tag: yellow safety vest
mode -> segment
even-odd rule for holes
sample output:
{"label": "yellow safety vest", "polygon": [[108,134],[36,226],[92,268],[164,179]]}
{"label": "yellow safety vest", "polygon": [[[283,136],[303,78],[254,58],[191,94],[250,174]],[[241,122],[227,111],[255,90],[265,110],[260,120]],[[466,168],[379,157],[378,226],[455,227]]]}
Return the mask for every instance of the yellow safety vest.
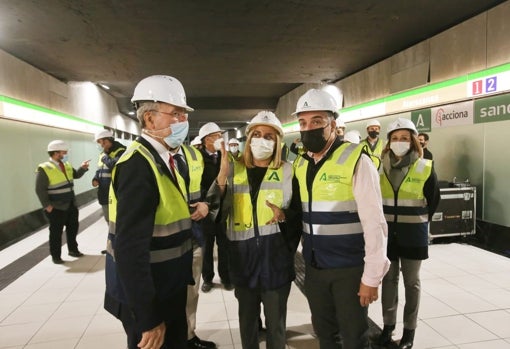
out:
{"label": "yellow safety vest", "polygon": [[273,211],[266,204],[266,200],[281,208],[288,208],[291,199],[293,170],[291,164],[284,162],[280,168],[276,169],[272,169],[270,164],[262,181],[258,194],[255,211],[252,205],[247,170],[242,162],[236,161],[231,164],[233,167],[233,200],[231,210],[231,214],[228,220],[227,236],[229,240],[234,241],[247,240],[254,237],[256,233],[255,226],[258,226],[258,234],[261,236],[266,236],[280,232],[278,224],[265,224],[273,218]]}
{"label": "yellow safety vest", "polygon": [[363,265],[364,247],[363,231],[357,211],[357,205],[353,194],[352,181],[356,165],[362,153],[363,146],[349,143],[342,143],[322,165],[316,174],[309,193],[307,181],[308,159],[301,157],[296,160],[295,173],[299,183],[303,212],[303,255],[306,262],[321,268],[337,268]]}
{"label": "yellow safety vest", "polygon": [[380,175],[381,190],[383,201],[383,208],[387,222],[404,223],[428,223],[428,212],[427,203],[423,193],[424,184],[430,176],[432,172],[432,161],[420,158],[413,163],[409,168],[409,170],[397,191],[395,192],[385,172]]}
{"label": "yellow safety vest", "polygon": [[367,139],[361,140],[360,144],[366,145],[366,148],[365,148],[377,169],[380,169],[381,163],[381,159],[383,148],[383,141],[379,138],[373,151],[371,150],[371,146]]}
{"label": "yellow safety vest", "polygon": [[188,168],[189,172],[190,181],[189,188],[187,188],[183,177],[179,173],[177,176],[178,182],[182,192],[187,194],[189,203],[193,203],[200,200],[201,192],[200,188],[203,170],[204,170],[204,164],[202,155],[199,150],[193,147],[185,145],[182,145],[182,148],[185,155]]}
{"label": "yellow safety vest", "polygon": [[[191,229],[191,222],[188,204],[181,192],[175,185],[170,178],[162,173],[160,169],[156,166],[156,162],[150,151],[137,141],[135,141],[129,147],[116,164],[118,165],[128,160],[135,152],[139,152],[149,163],[154,173],[159,191],[160,200],[156,211],[153,234],[153,238],[172,236],[182,231]],[[191,239],[177,247],[168,249],[151,251],[151,263],[157,263],[180,257],[191,249]],[[112,185],[110,188],[109,201],[109,214],[110,234],[115,234],[115,230],[117,211],[117,199]],[[115,180],[117,165],[112,172],[112,184]],[[113,256],[115,251],[109,251]],[[110,242],[107,248],[111,248]]]}
{"label": "yellow safety vest", "polygon": [[57,201],[70,201],[74,198],[73,189],[73,168],[69,162],[64,163],[66,174],[63,173],[59,166],[50,161],[46,161],[48,162],[41,163],[38,167],[42,168],[47,176],[49,181],[49,184],[47,190],[50,201],[56,202]]}

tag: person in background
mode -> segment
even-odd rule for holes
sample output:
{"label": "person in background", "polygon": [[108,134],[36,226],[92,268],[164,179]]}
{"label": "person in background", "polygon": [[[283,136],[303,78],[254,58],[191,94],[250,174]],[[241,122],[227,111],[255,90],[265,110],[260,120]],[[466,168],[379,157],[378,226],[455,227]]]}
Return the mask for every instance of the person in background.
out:
{"label": "person in background", "polygon": [[433,168],[433,162],[422,158],[422,149],[418,141],[416,127],[410,119],[398,118],[389,125],[387,133],[388,141],[382,155],[383,172],[380,176],[384,212],[387,220],[389,233],[387,255],[391,262],[391,266],[382,283],[382,307],[384,327],[378,341],[378,345],[387,346],[392,342],[392,333],[395,328],[397,317],[399,273],[402,272],[405,291],[405,300],[403,324],[404,328],[398,349],[412,349],[417,320],[420,301],[421,286],[419,274],[421,266],[421,261],[428,258],[428,224],[439,203],[439,189],[436,175]]}
{"label": "person in background", "polygon": [[[178,121],[179,127],[174,128],[174,132],[167,139],[171,155],[175,161],[177,178],[181,191],[187,199],[190,208],[192,223],[192,245],[193,255],[192,270],[194,285],[188,285],[187,292],[186,313],[188,329],[187,341],[187,347],[191,349],[215,349],[217,345],[213,342],[204,340],[199,338],[196,333],[196,315],[199,297],[200,282],[202,270],[204,238],[201,225],[202,220],[209,214],[209,205],[214,206],[219,206],[220,195],[217,195],[217,202],[211,202],[215,199],[211,197],[202,198],[201,189],[201,183],[204,167],[203,157],[199,150],[191,146],[184,145],[183,143],[187,136],[189,130],[188,115],[184,113],[179,116]],[[208,202],[202,201],[207,198]]]}
{"label": "person in background", "polygon": [[432,154],[428,149],[429,135],[426,133],[419,133],[418,135],[418,139],[423,151],[423,158],[426,159],[433,160],[433,156]]}
{"label": "person in background", "polygon": [[78,250],[78,244],[76,239],[79,227],[79,213],[73,188],[73,180],[82,177],[88,169],[90,160],[84,161],[78,169],[74,169],[67,159],[68,155],[69,147],[67,143],[61,140],[53,140],[47,145],[47,150],[50,157],[48,161],[43,163],[39,164],[36,170],[35,190],[45,214],[49,221],[49,237],[50,253],[53,263],[58,264],[63,264],[64,262],[61,257],[62,237],[63,230],[65,226],[68,250],[68,254],[73,257],[80,257],[84,255]]}
{"label": "person in background", "polygon": [[282,150],[281,155],[281,160],[283,161],[287,161],[288,159],[289,152],[289,148],[286,144],[285,141],[282,140],[281,145]]}
{"label": "person in background", "polygon": [[243,349],[259,349],[258,333],[259,327],[260,302],[264,305],[267,348],[282,349],[286,348],[286,327],[287,301],[292,281],[295,277],[294,264],[294,255],[299,243],[301,203],[297,191],[293,191],[293,172],[292,165],[281,160],[281,141],[283,134],[281,124],[275,114],[269,111],[261,111],[254,117],[246,128],[247,140],[242,159],[229,163],[224,155],[221,167],[216,183],[225,193],[222,210],[227,217],[228,225],[227,232],[230,270],[239,307],[239,325]]}
{"label": "person in background", "polygon": [[[233,288],[230,280],[227,247],[227,240],[225,231],[226,227],[225,222],[218,217],[214,220],[207,216],[202,223],[202,228],[204,236],[203,258],[202,277],[204,281],[202,285],[201,290],[206,293],[211,291],[214,286],[213,282],[214,274],[214,245],[216,240],[218,259],[218,272],[221,282],[226,290],[232,290]],[[202,198],[206,197],[208,190],[216,179],[219,171],[222,157],[220,150],[223,142],[222,134],[225,132],[214,122],[210,122],[203,125],[199,130],[199,136],[202,142],[202,148],[201,152],[204,160],[204,169],[201,182],[201,186]]]}
{"label": "person in background", "polygon": [[336,120],[336,132],[340,140],[342,140],[344,139],[346,126],[344,122],[342,121],[340,117],[337,117]]}
{"label": "person in background", "polygon": [[375,119],[367,121],[366,128],[368,136],[363,140],[360,143],[366,146],[367,151],[375,165],[378,170],[381,163],[380,159],[383,148],[383,142],[379,139],[380,129],[381,126],[379,121]]}
{"label": "person in background", "polygon": [[359,144],[361,140],[361,136],[359,131],[355,130],[351,130],[351,131],[346,132],[343,139],[344,142],[349,142],[355,144]]}
{"label": "person in background", "polygon": [[290,147],[290,151],[295,154],[297,155],[301,155],[306,152],[306,151],[303,146],[304,145],[297,145],[302,142],[300,138],[296,138],[293,142]]}
{"label": "person in background", "polygon": [[[92,180],[92,186],[98,188],[97,195],[98,201],[102,208],[104,218],[108,224],[108,197],[111,180],[111,172],[115,164],[126,149],[124,145],[114,140],[113,133],[108,130],[103,130],[96,133],[94,139],[96,143],[103,149],[99,155],[98,166],[94,177]],[[106,249],[100,252],[106,255]]]}
{"label": "person in background", "polygon": [[308,152],[294,162],[295,176],[298,181],[303,210],[303,255],[305,262],[305,291],[312,314],[312,323],[322,348],[348,348],[365,349],[370,347],[368,336],[368,305],[378,299],[378,286],[390,266],[386,256],[387,226],[384,218],[378,173],[369,156],[363,152],[364,147],[340,141],[335,131],[337,112],[336,100],[324,90],[311,89],[299,98],[295,111],[299,124],[302,141]]}
{"label": "person in background", "polygon": [[200,136],[196,136],[190,143],[190,145],[194,147],[195,148],[200,150],[202,147],[202,143],[200,138],[198,137]]}
{"label": "person in background", "polygon": [[231,138],[228,143],[228,149],[229,147],[228,154],[230,159],[233,160],[238,160],[241,156],[242,155],[240,151],[239,150],[239,141],[235,138]]}
{"label": "person in background", "polygon": [[143,79],[136,85],[132,99],[135,106],[142,133],[126,150],[112,171],[112,180],[109,198],[110,202],[109,211],[110,228],[105,267],[106,285],[104,308],[121,321],[127,336],[128,348],[187,348],[187,335],[186,302],[188,285],[193,283],[192,274],[192,217],[187,199],[180,186],[174,159],[170,151],[176,136],[181,134],[186,125],[179,121],[183,115],[194,110],[187,105],[183,86],[176,78],[164,75],[154,75]]}

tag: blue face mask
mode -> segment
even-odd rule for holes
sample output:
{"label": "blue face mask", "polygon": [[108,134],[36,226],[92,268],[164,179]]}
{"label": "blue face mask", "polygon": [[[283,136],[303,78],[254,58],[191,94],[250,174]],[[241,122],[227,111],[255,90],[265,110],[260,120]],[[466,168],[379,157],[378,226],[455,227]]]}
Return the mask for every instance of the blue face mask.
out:
{"label": "blue face mask", "polygon": [[172,134],[164,138],[164,140],[169,147],[173,149],[178,147],[183,143],[187,136],[188,135],[189,125],[188,121],[184,121],[186,122],[182,122],[171,124],[170,127],[172,131]]}
{"label": "blue face mask", "polygon": [[64,162],[62,163],[68,162],[69,158],[70,157],[66,154],[64,155],[63,156],[61,161]]}

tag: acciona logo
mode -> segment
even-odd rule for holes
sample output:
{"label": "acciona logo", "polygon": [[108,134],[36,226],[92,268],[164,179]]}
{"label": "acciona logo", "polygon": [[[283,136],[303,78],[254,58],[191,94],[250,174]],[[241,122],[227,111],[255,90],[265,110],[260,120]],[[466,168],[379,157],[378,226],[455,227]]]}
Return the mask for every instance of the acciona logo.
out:
{"label": "acciona logo", "polygon": [[435,119],[437,124],[441,125],[445,121],[449,120],[453,120],[465,118],[468,118],[469,114],[467,110],[462,111],[450,110],[446,111],[442,108],[439,108],[436,113]]}

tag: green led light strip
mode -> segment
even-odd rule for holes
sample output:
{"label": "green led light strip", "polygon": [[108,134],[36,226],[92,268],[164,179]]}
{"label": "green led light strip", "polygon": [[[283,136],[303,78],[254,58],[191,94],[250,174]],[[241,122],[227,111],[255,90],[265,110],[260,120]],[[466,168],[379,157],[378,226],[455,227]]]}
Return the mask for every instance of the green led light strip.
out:
{"label": "green led light strip", "polygon": [[422,93],[429,92],[461,83],[485,77],[494,74],[510,71],[510,63],[505,64],[477,72],[468,74],[464,76],[459,77],[422,87],[399,93],[361,104],[349,107],[343,108],[340,110],[345,112],[359,109],[381,103],[392,101],[399,99],[408,98],[408,97],[418,95]]}
{"label": "green led light strip", "polygon": [[99,127],[103,127],[103,125],[98,123],[76,117],[71,115],[56,111],[43,107],[26,102],[9,97],[0,95],[0,102],[3,102],[12,104],[45,113],[52,114],[52,115],[68,119],[74,121]]}
{"label": "green led light strip", "polygon": [[[343,108],[340,111],[344,112],[351,111],[368,107],[382,103],[393,101],[400,99],[409,98],[409,97],[451,86],[469,81],[486,77],[491,75],[510,71],[510,62],[505,64],[477,72],[468,74],[460,77],[454,78],[440,82],[398,93],[357,105]],[[285,129],[286,128],[292,127],[298,123],[297,120],[283,125],[281,126]]]}

